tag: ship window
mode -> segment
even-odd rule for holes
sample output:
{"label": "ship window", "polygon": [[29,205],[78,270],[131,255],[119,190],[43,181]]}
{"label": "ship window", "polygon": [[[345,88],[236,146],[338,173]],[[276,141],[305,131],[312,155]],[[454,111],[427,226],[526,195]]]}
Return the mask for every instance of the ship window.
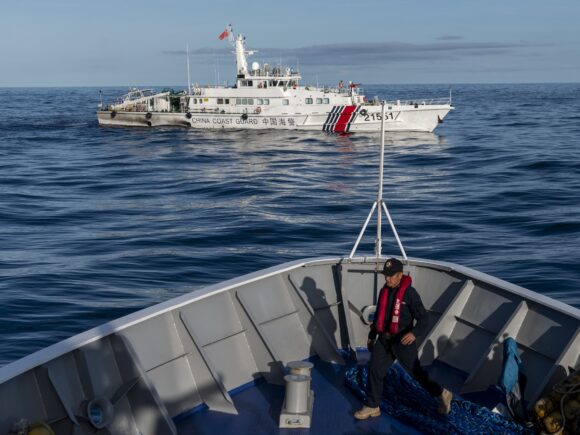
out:
{"label": "ship window", "polygon": [[240,99],[242,100],[241,104],[243,105],[247,105],[248,104],[248,100],[249,99],[245,98]]}
{"label": "ship window", "polygon": [[230,104],[230,99],[225,99],[225,104]]}
{"label": "ship window", "polygon": [[207,102],[210,100],[208,98],[204,98],[203,101],[203,102]]}
{"label": "ship window", "polygon": [[242,103],[242,99],[238,98],[237,97],[236,102],[237,105],[241,105]]}
{"label": "ship window", "polygon": [[285,86],[286,84],[286,82],[284,81],[279,81],[278,86],[281,87]]}
{"label": "ship window", "polygon": [[217,101],[218,106],[220,104],[224,104],[224,100],[222,98],[218,98]]}
{"label": "ship window", "polygon": [[289,105],[289,100],[287,99],[283,99],[282,102],[283,105]]}
{"label": "ship window", "polygon": [[263,103],[263,99],[257,99],[257,105],[262,105]]}
{"label": "ship window", "polygon": [[249,105],[253,105],[254,103],[254,99],[250,98],[249,97],[248,102],[247,104]]}
{"label": "ship window", "polygon": [[306,98],[305,101],[306,104],[313,104],[313,99],[311,98]]}
{"label": "ship window", "polygon": [[273,80],[272,83],[273,86],[277,86],[278,82],[277,80]]}
{"label": "ship window", "polygon": [[263,99],[263,104],[265,105],[269,105],[269,99]]}
{"label": "ship window", "polygon": [[316,104],[322,104],[322,99],[320,98],[316,98]]}
{"label": "ship window", "polygon": [[247,82],[247,86],[251,87],[253,86],[253,82],[252,80],[248,80]]}
{"label": "ship window", "polygon": [[324,104],[329,104],[329,98],[324,98],[323,101]]}

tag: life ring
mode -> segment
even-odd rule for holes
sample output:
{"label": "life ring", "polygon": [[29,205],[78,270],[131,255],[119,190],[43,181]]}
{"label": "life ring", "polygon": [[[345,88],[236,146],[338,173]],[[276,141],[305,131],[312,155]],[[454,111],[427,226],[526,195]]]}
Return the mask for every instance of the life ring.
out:
{"label": "life ring", "polygon": [[145,116],[147,120],[148,119],[151,119],[152,115],[152,114],[151,112],[147,112]]}
{"label": "life ring", "polygon": [[185,116],[186,116],[187,119],[190,119],[192,116],[193,115],[189,112],[187,112]]}
{"label": "life ring", "polygon": [[262,110],[261,107],[258,106],[255,110],[256,115],[257,114],[260,114]]}
{"label": "life ring", "polygon": [[117,113],[115,110],[112,110],[110,114],[111,119],[112,118],[116,118],[115,117]]}
{"label": "life ring", "polygon": [[241,116],[242,121],[243,120],[247,120],[248,118],[248,117],[247,113],[243,113]]}
{"label": "life ring", "polygon": [[365,109],[363,109],[360,111],[360,115],[362,116],[366,116],[368,113],[369,112]]}
{"label": "life ring", "polygon": [[361,318],[365,324],[369,325],[373,323],[374,319],[374,316],[376,312],[376,306],[374,305],[369,305],[364,307],[361,311]]}

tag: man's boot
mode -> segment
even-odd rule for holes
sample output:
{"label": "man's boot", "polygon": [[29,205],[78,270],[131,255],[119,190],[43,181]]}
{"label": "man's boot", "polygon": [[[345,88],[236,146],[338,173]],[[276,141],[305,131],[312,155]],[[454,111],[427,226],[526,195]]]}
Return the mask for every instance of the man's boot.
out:
{"label": "man's boot", "polygon": [[380,416],[381,412],[379,407],[374,407],[363,406],[361,409],[356,412],[355,411],[354,417],[358,420],[364,420],[371,417],[376,417]]}
{"label": "man's boot", "polygon": [[438,399],[440,403],[438,409],[438,413],[445,415],[449,415],[451,408],[451,403],[453,396],[453,395],[449,390],[445,389],[444,388],[441,394]]}

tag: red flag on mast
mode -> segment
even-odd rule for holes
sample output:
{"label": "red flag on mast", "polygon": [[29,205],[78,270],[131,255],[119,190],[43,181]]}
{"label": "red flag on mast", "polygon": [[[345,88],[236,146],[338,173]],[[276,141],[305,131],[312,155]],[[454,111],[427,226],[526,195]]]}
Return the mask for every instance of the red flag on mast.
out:
{"label": "red flag on mast", "polygon": [[227,28],[217,37],[221,40],[222,40],[228,37],[229,33]]}

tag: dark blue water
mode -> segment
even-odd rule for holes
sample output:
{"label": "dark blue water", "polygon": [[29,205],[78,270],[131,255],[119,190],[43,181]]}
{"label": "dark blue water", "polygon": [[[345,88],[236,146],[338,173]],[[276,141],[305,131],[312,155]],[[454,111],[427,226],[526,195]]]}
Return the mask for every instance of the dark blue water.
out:
{"label": "dark blue water", "polygon": [[[183,129],[131,129],[98,127],[94,111],[99,98],[97,88],[62,89],[0,89],[0,349],[1,365],[93,326],[203,286],[283,262],[306,257],[348,254],[375,197],[378,170],[378,137],[289,132],[201,132]],[[460,263],[580,307],[580,84],[554,85],[459,85],[454,87],[455,110],[434,133],[387,136],[385,195],[408,255]],[[383,86],[367,88],[367,94],[398,99],[447,95],[447,86]],[[358,252],[372,252],[373,226]],[[398,253],[390,237],[383,252]],[[123,90],[106,89],[106,98]]]}

